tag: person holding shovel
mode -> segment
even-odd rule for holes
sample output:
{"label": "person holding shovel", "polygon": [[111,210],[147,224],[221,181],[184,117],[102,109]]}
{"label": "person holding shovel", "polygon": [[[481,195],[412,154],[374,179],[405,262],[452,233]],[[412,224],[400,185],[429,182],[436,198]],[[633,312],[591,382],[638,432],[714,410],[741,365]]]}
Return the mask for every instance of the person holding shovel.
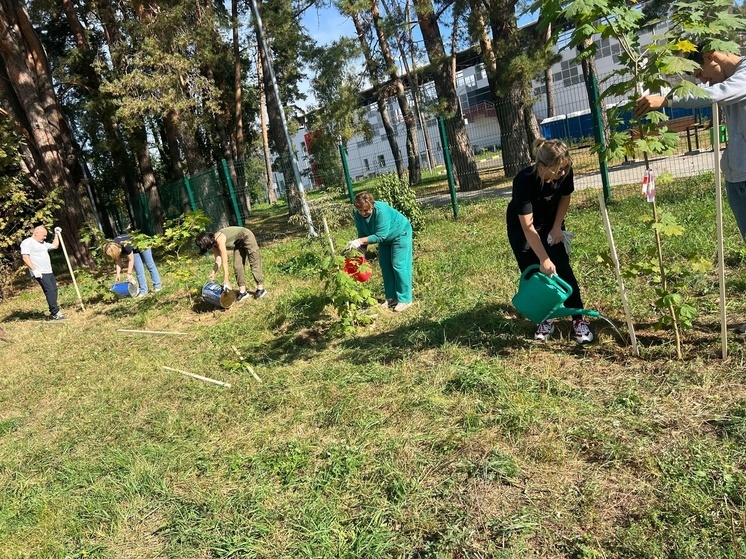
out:
{"label": "person holding shovel", "polygon": [[[549,276],[556,274],[572,287],[572,293],[566,301],[568,307],[582,309],[583,305],[578,284],[569,262],[570,242],[572,235],[566,231],[564,221],[574,189],[574,178],[569,150],[561,141],[538,138],[533,145],[535,163],[519,172],[514,178],[512,196],[506,212],[507,232],[510,244],[521,272],[532,265],[539,264],[541,272]],[[572,321],[575,337],[578,343],[587,343],[593,341],[593,335],[582,315],[573,315]],[[553,319],[547,319],[538,326],[534,338],[545,342],[555,330]]]}
{"label": "person holding shovel", "polygon": [[134,268],[137,277],[138,291],[137,297],[142,297],[148,293],[148,287],[145,272],[146,266],[153,283],[153,292],[159,292],[162,287],[161,278],[153,258],[151,248],[137,248],[132,244],[130,235],[125,234],[116,237],[104,245],[104,253],[115,262],[116,277],[114,281],[119,282],[121,277],[121,271],[124,267],[122,255],[127,257],[126,276],[128,282],[135,283],[132,274]]}
{"label": "person holding shovel", "polygon": [[386,203],[374,200],[373,196],[366,191],[355,195],[353,216],[359,237],[349,242],[345,250],[365,250],[369,244],[379,243],[378,258],[384,285],[385,301],[381,304],[398,312],[406,311],[412,304],[412,294],[413,230],[408,218]]}
{"label": "person holding shovel", "polygon": [[20,245],[22,258],[30,273],[40,285],[44,294],[49,308],[50,316],[52,320],[66,319],[66,314],[61,312],[57,301],[58,293],[57,283],[52,269],[49,251],[57,249],[60,245],[61,228],[56,228],[53,243],[46,242],[47,230],[44,226],[37,226],[30,237],[25,239]]}
{"label": "person holding shovel", "polygon": [[243,227],[233,226],[221,229],[215,233],[205,232],[199,234],[196,238],[196,243],[202,255],[212,250],[215,261],[214,267],[209,277],[210,281],[214,280],[218,270],[222,268],[223,272],[223,284],[224,290],[231,289],[229,278],[228,259],[228,249],[232,250],[234,258],[234,271],[239,289],[236,301],[243,302],[249,295],[246,288],[246,261],[248,260],[253,277],[256,283],[256,289],[253,295],[253,299],[260,299],[267,293],[263,285],[263,276],[261,256],[256,238],[252,231]]}

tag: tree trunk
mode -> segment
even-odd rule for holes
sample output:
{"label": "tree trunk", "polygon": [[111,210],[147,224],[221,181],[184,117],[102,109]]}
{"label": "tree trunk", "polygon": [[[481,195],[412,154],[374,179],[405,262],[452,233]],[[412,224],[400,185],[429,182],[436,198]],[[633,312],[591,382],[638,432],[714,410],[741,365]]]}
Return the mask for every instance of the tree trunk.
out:
{"label": "tree trunk", "polygon": [[[555,96],[554,81],[551,64],[548,64],[544,72],[545,93],[547,108],[547,116],[552,117],[556,115],[556,105]],[[544,38],[544,44],[548,45],[551,39],[552,31],[551,23],[549,24]]]}
{"label": "tree trunk", "polygon": [[460,110],[449,59],[444,50],[441,36],[431,0],[415,0],[414,4],[428,57],[435,74],[434,78],[435,88],[440,102],[445,106],[446,134],[450,147],[457,180],[461,191],[471,191],[481,189],[482,185],[474,158],[473,148],[468,137]]}
{"label": "tree trunk", "polygon": [[5,102],[13,119],[26,130],[30,144],[27,156],[33,154],[34,161],[25,161],[26,167],[40,170],[39,181],[43,194],[47,195],[57,189],[64,205],[60,215],[60,222],[65,232],[66,244],[71,261],[77,266],[93,264],[87,248],[80,240],[79,232],[87,222],[93,222],[92,212],[84,189],[80,181],[85,177],[79,163],[68,125],[63,116],[52,85],[51,72],[44,50],[30,23],[25,7],[15,0],[0,0],[0,63],[11,85],[5,90],[14,97]]}
{"label": "tree trunk", "polygon": [[[264,52],[260,41],[258,46],[262,68],[263,87],[264,87],[268,120],[267,134],[271,144],[282,159],[289,162],[294,153],[290,151],[294,147],[288,144],[285,134],[280,110],[281,100],[277,98],[275,89],[272,83],[269,68],[269,53]],[[299,189],[292,169],[288,167],[282,171],[286,178],[285,185],[290,215],[296,215],[302,211],[302,201]]]}
{"label": "tree trunk", "polygon": [[[595,76],[598,84],[598,76],[595,62],[595,58],[584,58],[581,62],[587,94],[588,94],[589,106],[592,110],[593,96],[590,77]],[[608,116],[605,108],[605,104],[601,100],[600,110],[602,125],[602,137],[604,145],[608,145],[609,131]],[[592,37],[584,40],[577,50],[579,55],[592,45]]]}
{"label": "tree trunk", "polygon": [[152,234],[163,234],[164,214],[158,192],[156,186],[156,179],[148,146],[146,129],[144,125],[131,132],[133,135],[133,145],[137,158],[138,166],[149,217],[149,225],[153,228],[147,233]]}
{"label": "tree trunk", "polygon": [[266,184],[268,195],[269,203],[273,205],[277,202],[274,183],[271,153],[269,143],[267,124],[266,99],[263,78],[262,63],[258,62],[257,67],[259,86],[259,105],[261,132],[266,176]]}
{"label": "tree trunk", "polygon": [[396,134],[393,127],[385,102],[385,91],[378,78],[377,64],[373,56],[366,38],[366,30],[365,26],[361,20],[358,13],[352,11],[351,15],[364,56],[366,69],[369,77],[374,88],[377,106],[396,167],[399,179],[403,180],[405,176],[405,172]]}
{"label": "tree trunk", "polygon": [[[246,180],[246,174],[245,149],[243,127],[243,107],[242,74],[239,37],[238,0],[231,0],[232,30],[232,36],[234,71],[234,121],[235,121],[233,137],[234,141],[232,146],[234,155],[231,159],[244,166],[244,172],[241,174],[236,186],[239,191],[243,193],[247,210],[250,214],[251,209],[251,196],[247,189]],[[235,170],[235,164],[231,166]]]}
{"label": "tree trunk", "polygon": [[391,86],[395,93],[406,129],[406,141],[408,162],[409,184],[413,186],[421,182],[421,173],[416,122],[408,101],[405,89],[397,70],[396,63],[388,45],[388,38],[384,32],[383,23],[378,6],[378,0],[371,0],[371,14],[373,23],[377,36]]}

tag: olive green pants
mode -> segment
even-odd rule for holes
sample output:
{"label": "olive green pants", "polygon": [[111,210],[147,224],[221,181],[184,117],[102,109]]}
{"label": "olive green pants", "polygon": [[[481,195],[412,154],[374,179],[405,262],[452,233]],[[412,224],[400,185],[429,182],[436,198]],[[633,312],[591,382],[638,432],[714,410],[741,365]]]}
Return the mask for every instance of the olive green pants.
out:
{"label": "olive green pants", "polygon": [[246,229],[246,246],[237,247],[233,248],[234,266],[234,270],[238,286],[246,286],[246,262],[248,260],[253,277],[257,285],[263,284],[263,273],[262,269],[261,256],[255,236],[250,230]]}

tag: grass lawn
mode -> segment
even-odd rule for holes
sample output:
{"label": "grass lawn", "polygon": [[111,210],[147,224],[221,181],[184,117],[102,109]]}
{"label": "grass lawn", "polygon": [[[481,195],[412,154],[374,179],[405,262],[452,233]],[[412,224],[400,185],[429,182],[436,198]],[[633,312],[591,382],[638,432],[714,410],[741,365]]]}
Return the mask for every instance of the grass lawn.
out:
{"label": "grass lawn", "polygon": [[[259,207],[248,224],[261,240],[268,296],[220,312],[199,297],[212,263],[191,253],[172,265],[159,259],[165,290],[141,299],[116,299],[102,288],[114,275],[78,274],[86,310],[80,311],[71,283],[61,275],[61,301],[67,321],[46,322],[44,296],[29,280],[0,305],[0,318],[10,341],[0,341],[0,558],[527,558],[738,558],[746,556],[746,398],[744,341],[730,333],[728,360],[721,360],[717,275],[714,269],[692,272],[691,257],[700,256],[716,264],[714,196],[710,176],[658,186],[658,209],[675,216],[685,235],[662,238],[669,280],[699,312],[683,339],[684,359],[677,361],[672,331],[658,329],[654,272],[625,280],[641,350],[639,358],[600,320],[591,321],[598,341],[582,348],[569,338],[570,320],[561,320],[556,337],[544,345],[532,342],[534,325],[517,315],[510,302],[519,275],[505,236],[505,198],[462,204],[457,222],[448,208],[426,209],[427,226],[415,236],[415,306],[400,315],[381,310],[373,324],[344,339],[329,334],[335,318],[319,274],[325,245],[306,241],[297,227],[284,228],[277,209]],[[613,271],[601,262],[609,250],[598,209],[586,195],[582,205],[572,205],[566,225],[576,234],[572,256],[586,306],[600,311],[626,331]],[[644,268],[655,242],[651,229],[638,218],[651,214],[637,187],[616,192],[609,211],[623,268]],[[728,320],[746,320],[746,249],[725,206]],[[224,388],[184,376],[163,366],[231,383]],[[350,223],[334,234],[337,247],[355,236]],[[179,336],[122,333],[119,329],[184,332]],[[376,266],[370,285],[380,300],[384,294]]]}

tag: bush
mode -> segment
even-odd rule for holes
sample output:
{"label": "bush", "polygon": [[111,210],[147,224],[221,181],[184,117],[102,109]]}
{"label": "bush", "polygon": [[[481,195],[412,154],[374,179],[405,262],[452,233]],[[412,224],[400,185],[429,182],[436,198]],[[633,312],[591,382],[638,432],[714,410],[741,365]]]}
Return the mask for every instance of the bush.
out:
{"label": "bush", "polygon": [[406,182],[400,179],[394,174],[386,174],[379,178],[375,185],[376,193],[376,199],[384,201],[396,209],[408,218],[414,230],[418,230],[422,228],[424,224],[424,217],[422,209],[416,199],[414,191]]}

